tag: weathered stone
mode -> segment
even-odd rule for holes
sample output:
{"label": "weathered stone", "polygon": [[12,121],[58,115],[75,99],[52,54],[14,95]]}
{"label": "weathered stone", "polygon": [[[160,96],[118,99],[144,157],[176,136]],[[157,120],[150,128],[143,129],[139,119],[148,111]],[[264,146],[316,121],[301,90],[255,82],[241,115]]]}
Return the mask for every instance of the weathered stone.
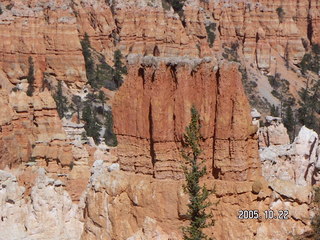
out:
{"label": "weathered stone", "polygon": [[172,66],[166,66],[164,60],[159,57],[157,68],[138,66],[130,66],[129,71],[130,77],[115,95],[113,109],[115,128],[119,138],[118,152],[121,168],[124,170],[153,175],[157,178],[181,178],[181,142],[185,128],[189,121],[191,105],[194,105],[198,110],[201,117],[201,132],[203,140],[204,157],[210,173],[222,179],[229,179],[246,180],[260,174],[257,159],[257,153],[256,142],[249,133],[251,122],[249,111],[249,105],[242,89],[241,80],[235,64],[224,64],[215,72],[211,70],[211,65],[201,63],[196,71],[192,72],[189,64],[178,67]]}

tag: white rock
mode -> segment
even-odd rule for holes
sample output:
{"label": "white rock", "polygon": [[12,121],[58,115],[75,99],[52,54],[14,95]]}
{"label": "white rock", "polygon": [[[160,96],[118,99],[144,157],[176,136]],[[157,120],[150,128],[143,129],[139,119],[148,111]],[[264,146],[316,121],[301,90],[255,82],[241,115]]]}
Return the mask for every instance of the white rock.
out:
{"label": "white rock", "polygon": [[[319,159],[317,155],[318,137],[317,133],[305,127],[302,127],[298,135],[292,144],[276,145],[271,145],[268,147],[264,147],[259,150],[262,163],[262,170],[263,174],[267,180],[271,181],[275,179],[279,179],[289,181],[298,185],[303,186],[311,185],[320,180],[320,175],[318,178],[318,169],[314,166],[320,166]],[[278,126],[282,126],[281,122]],[[274,133],[275,131],[267,133]]]}
{"label": "white rock", "polygon": [[[45,169],[39,169],[37,178],[34,185],[31,190],[30,199],[24,199],[25,188],[18,185],[15,176],[5,171],[0,171],[0,217],[5,220],[0,220],[0,240],[6,240],[10,239],[15,240],[56,239],[67,240],[76,240],[80,239],[83,227],[83,223],[80,221],[82,209],[73,203],[68,193],[62,188],[57,188],[49,184],[52,180],[47,177]],[[54,183],[59,183],[60,179]],[[5,186],[2,190],[1,186]]]}
{"label": "white rock", "polygon": [[118,163],[114,163],[112,164],[108,167],[108,171],[110,172],[115,171],[119,171],[120,169],[120,165]]}
{"label": "white rock", "polygon": [[256,110],[258,109],[253,108],[251,112],[251,117],[254,118],[261,118],[261,114]]}

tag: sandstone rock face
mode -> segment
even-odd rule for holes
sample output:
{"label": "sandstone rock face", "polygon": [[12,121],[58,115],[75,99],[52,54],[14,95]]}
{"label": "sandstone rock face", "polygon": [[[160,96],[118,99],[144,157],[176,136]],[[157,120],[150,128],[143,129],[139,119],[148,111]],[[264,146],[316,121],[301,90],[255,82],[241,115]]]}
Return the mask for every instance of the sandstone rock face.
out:
{"label": "sandstone rock face", "polygon": [[260,150],[260,155],[263,166],[262,165],[263,174],[267,180],[280,179],[292,182],[302,186],[311,185],[315,184],[317,182],[318,168],[318,157],[317,153],[318,143],[318,134],[304,126],[300,131],[294,142],[291,144],[265,147]]}
{"label": "sandstone rock face", "polygon": [[[243,50],[245,58],[251,62],[255,62],[260,69],[269,69],[274,63],[272,58],[279,54],[284,57],[286,53],[293,62],[298,62],[305,52],[301,38],[313,40],[314,42],[318,42],[317,34],[312,31],[308,33],[308,29],[313,29],[316,25],[319,17],[314,13],[310,16],[310,9],[317,9],[317,1],[290,1],[286,2],[276,1],[269,1],[265,0],[261,1],[242,2],[226,1],[212,1],[205,4],[209,11],[213,11],[213,16],[219,23],[221,41],[226,42],[235,41],[237,36],[243,39]],[[277,8],[282,8],[283,17],[277,14]],[[240,9],[244,12],[239,11]]]}
{"label": "sandstone rock face", "polygon": [[[182,239],[182,233],[180,227],[186,225],[185,216],[187,209],[187,197],[182,188],[183,181],[178,181],[170,179],[160,180],[144,175],[139,175],[121,171],[108,172],[106,164],[97,163],[90,181],[85,202],[84,229],[81,240],[93,239],[162,239],[166,240],[173,239]],[[207,230],[208,235],[218,240],[237,239],[275,239],[286,240],[290,234],[299,234],[309,230],[310,218],[313,214],[309,207],[311,188],[302,187],[286,181],[276,180],[268,184],[263,178],[255,180],[260,182],[260,191],[253,193],[253,183],[241,181],[209,180],[205,181],[207,187],[216,189],[216,194],[210,198],[212,203],[217,203],[212,206],[210,210],[214,214],[215,225]],[[262,220],[244,220],[238,219],[240,209],[257,209],[260,213]],[[264,214],[265,210],[273,210],[278,216],[278,210],[289,210],[288,220],[265,219]]]}
{"label": "sandstone rock face", "polygon": [[79,135],[83,129],[76,128],[76,131],[70,130],[70,125],[67,134],[64,130],[62,121],[60,119],[56,110],[56,105],[51,95],[48,91],[41,92],[32,97],[28,97],[24,92],[13,92],[9,94],[4,90],[0,90],[1,99],[0,102],[0,111],[5,111],[0,116],[0,170],[6,167],[13,168],[20,167],[19,182],[25,185],[28,193],[35,180],[32,172],[39,167],[44,167],[50,176],[56,179],[61,179],[67,184],[66,188],[70,192],[72,199],[78,201],[81,195],[84,190],[90,175],[90,168],[89,155],[85,147],[78,141]]}
{"label": "sandstone rock face", "polygon": [[54,164],[54,161],[58,160],[59,164],[66,166],[70,164],[72,160],[71,147],[66,140],[66,136],[62,128],[61,122],[56,111],[56,106],[51,94],[47,91],[42,92],[32,98],[22,92],[12,93],[9,96],[3,89],[1,93],[1,108],[7,111],[0,116],[1,120],[1,128],[0,137],[1,145],[0,168],[16,166],[20,164],[40,160],[44,163],[46,158],[48,162]]}
{"label": "sandstone rock face", "polygon": [[25,188],[18,185],[16,177],[9,173],[0,170],[0,219],[1,217],[0,226],[1,234],[0,239],[56,239],[75,240],[80,238],[83,224],[80,222],[81,212],[77,205],[73,204],[69,194],[63,188],[59,182],[47,177],[44,169],[39,169],[37,178],[33,187],[29,198],[24,195]]}
{"label": "sandstone rock face", "polygon": [[212,64],[204,59],[191,59],[187,62],[181,59],[146,58],[136,59],[138,62],[128,68],[130,77],[119,90],[113,100],[113,111],[115,123],[115,128],[119,142],[118,151],[121,168],[127,171],[152,175],[158,178],[181,178],[181,143],[185,129],[190,120],[190,110],[193,105],[198,109],[201,119],[204,154],[210,173],[221,179],[230,179],[247,180],[260,174],[259,171],[256,140],[252,136],[256,133],[250,129],[251,121],[248,102],[242,88],[241,79],[237,69],[237,65],[225,64],[212,71]]}

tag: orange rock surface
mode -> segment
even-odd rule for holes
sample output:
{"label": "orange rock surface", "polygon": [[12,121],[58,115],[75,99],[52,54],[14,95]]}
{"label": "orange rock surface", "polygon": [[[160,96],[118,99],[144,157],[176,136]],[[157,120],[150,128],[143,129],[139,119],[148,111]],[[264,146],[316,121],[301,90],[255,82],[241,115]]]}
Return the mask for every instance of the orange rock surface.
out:
{"label": "orange rock surface", "polygon": [[[193,105],[198,109],[201,117],[204,156],[211,173],[220,179],[229,179],[248,180],[259,174],[259,167],[257,151],[257,142],[251,136],[255,133],[250,132],[251,118],[249,114],[249,105],[242,87],[240,74],[237,70],[237,65],[229,64],[224,64],[213,71],[213,64],[202,62],[198,59],[193,59],[189,61],[199,61],[193,68],[183,60],[178,59],[176,64],[161,62],[161,58],[143,58],[140,64],[136,64],[129,68],[129,77],[125,83],[120,89],[113,100],[113,111],[115,123],[115,129],[119,139],[118,153],[122,169],[139,173],[150,174],[158,178],[181,178],[181,143],[185,129],[190,120],[190,110]],[[153,60],[158,66],[146,66],[146,60]]]}
{"label": "orange rock surface", "polygon": [[[86,31],[89,35],[93,48],[105,55],[109,62],[113,57],[113,52],[119,48],[124,54],[133,53],[158,56],[192,56],[204,57],[223,51],[222,46],[240,40],[243,55],[246,60],[255,64],[261,69],[267,70],[276,65],[275,56],[287,57],[295,63],[299,63],[305,52],[303,44],[320,43],[319,25],[320,23],[319,4],[317,0],[305,1],[296,0],[284,2],[278,0],[270,1],[264,0],[247,3],[237,2],[196,1],[185,6],[185,20],[184,24],[172,10],[164,10],[160,0],[149,3],[145,0],[125,1],[115,1],[112,6],[102,0],[92,1],[57,1],[53,2],[32,0],[26,1],[5,1],[2,8],[4,13],[0,15],[0,34],[2,41],[0,48],[0,83],[3,87],[10,88],[19,83],[25,81],[28,69],[28,57],[32,57],[34,61],[37,87],[41,87],[44,75],[50,75],[67,83],[74,88],[82,87],[86,79],[85,70],[80,41]],[[206,27],[209,22],[215,25],[213,48],[209,47]],[[280,20],[276,10],[279,6],[283,9],[284,15]],[[10,3],[13,8],[6,8]]]}

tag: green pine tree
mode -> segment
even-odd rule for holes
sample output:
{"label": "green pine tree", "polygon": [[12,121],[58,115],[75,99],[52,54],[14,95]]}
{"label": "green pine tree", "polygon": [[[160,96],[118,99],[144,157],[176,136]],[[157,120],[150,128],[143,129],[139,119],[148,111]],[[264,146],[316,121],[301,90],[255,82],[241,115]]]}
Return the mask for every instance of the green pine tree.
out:
{"label": "green pine tree", "polygon": [[313,238],[311,239],[319,240],[320,238],[320,189],[319,187],[315,187],[314,190],[313,203],[316,210],[315,215],[312,219],[311,225],[312,229],[312,234]]}
{"label": "green pine tree", "polygon": [[112,112],[108,111],[109,112],[106,112],[105,130],[104,137],[106,145],[114,147],[118,145],[117,137],[116,136],[113,130],[113,119]]}
{"label": "green pine tree", "polygon": [[96,81],[96,76],[95,65],[91,52],[91,45],[88,34],[86,32],[84,36],[85,37],[81,40],[82,52],[84,57],[85,63],[86,73],[88,81],[91,87],[96,88],[98,88]]}
{"label": "green pine tree", "polygon": [[74,109],[77,113],[77,122],[79,125],[80,121],[80,114],[82,107],[83,103],[82,105],[81,97],[76,95],[75,94],[72,98],[73,107]]}
{"label": "green pine tree", "polygon": [[320,112],[320,82],[319,80],[316,82],[310,84],[308,80],[305,87],[299,91],[299,93],[301,101],[299,101],[298,118],[299,122],[309,128],[314,130],[319,133],[320,131],[320,127],[317,118],[317,114],[319,114]]}
{"label": "green pine tree", "polygon": [[68,110],[67,106],[67,102],[68,102],[66,97],[64,95],[63,97],[62,85],[62,81],[58,81],[58,85],[56,93],[54,96],[54,100],[55,100],[57,106],[57,110],[60,118],[66,117],[65,116],[65,114]]}
{"label": "green pine tree", "polygon": [[28,58],[29,68],[27,77],[27,81],[29,85],[28,84],[27,94],[28,96],[32,96],[34,92],[35,89],[34,84],[35,80],[34,73],[34,65],[32,57],[31,56]]}
{"label": "green pine tree", "polygon": [[279,117],[279,108],[274,105],[272,105],[270,111],[270,115],[274,117]]}
{"label": "green pine tree", "polygon": [[104,115],[104,109],[105,101],[109,100],[108,99],[108,98],[102,90],[100,90],[98,94],[98,100],[100,101],[102,108],[102,115]]}
{"label": "green pine tree", "polygon": [[[203,233],[203,229],[213,225],[212,214],[206,213],[206,209],[212,204],[208,200],[209,195],[214,192],[207,189],[205,185],[201,187],[200,184],[200,180],[206,173],[206,167],[201,165],[205,162],[203,161],[199,162],[199,157],[201,153],[200,142],[200,130],[199,115],[195,107],[192,107],[191,112],[191,121],[189,125],[186,129],[186,132],[184,137],[185,145],[185,149],[182,153],[183,158],[187,161],[188,166],[183,166],[186,182],[185,189],[189,196],[190,203],[188,205],[188,211],[187,216],[190,222],[189,226],[183,228],[184,238],[186,240],[202,240],[211,239]],[[208,225],[207,220],[212,220]]]}
{"label": "green pine tree", "polygon": [[294,140],[295,130],[295,121],[293,111],[291,106],[287,106],[285,116],[283,122],[285,127],[287,128],[288,132],[291,142]]}
{"label": "green pine tree", "polygon": [[118,89],[122,84],[123,82],[123,74],[127,74],[127,70],[126,66],[122,63],[122,59],[123,57],[120,50],[116,50],[114,53],[114,73],[113,78],[115,83]]}
{"label": "green pine tree", "polygon": [[100,64],[98,65],[97,66],[96,74],[98,86],[101,87],[103,86],[112,91],[117,89],[117,87],[114,81],[113,77],[114,73],[114,69],[109,65],[106,62],[104,58],[103,56],[100,60]]}
{"label": "green pine tree", "polygon": [[85,122],[84,128],[86,132],[86,136],[92,137],[97,145],[98,144],[100,143],[100,133],[101,127],[96,117],[96,114],[94,110],[93,111],[92,103],[91,103],[88,101],[87,101],[84,106],[82,113],[82,120],[86,121]]}

